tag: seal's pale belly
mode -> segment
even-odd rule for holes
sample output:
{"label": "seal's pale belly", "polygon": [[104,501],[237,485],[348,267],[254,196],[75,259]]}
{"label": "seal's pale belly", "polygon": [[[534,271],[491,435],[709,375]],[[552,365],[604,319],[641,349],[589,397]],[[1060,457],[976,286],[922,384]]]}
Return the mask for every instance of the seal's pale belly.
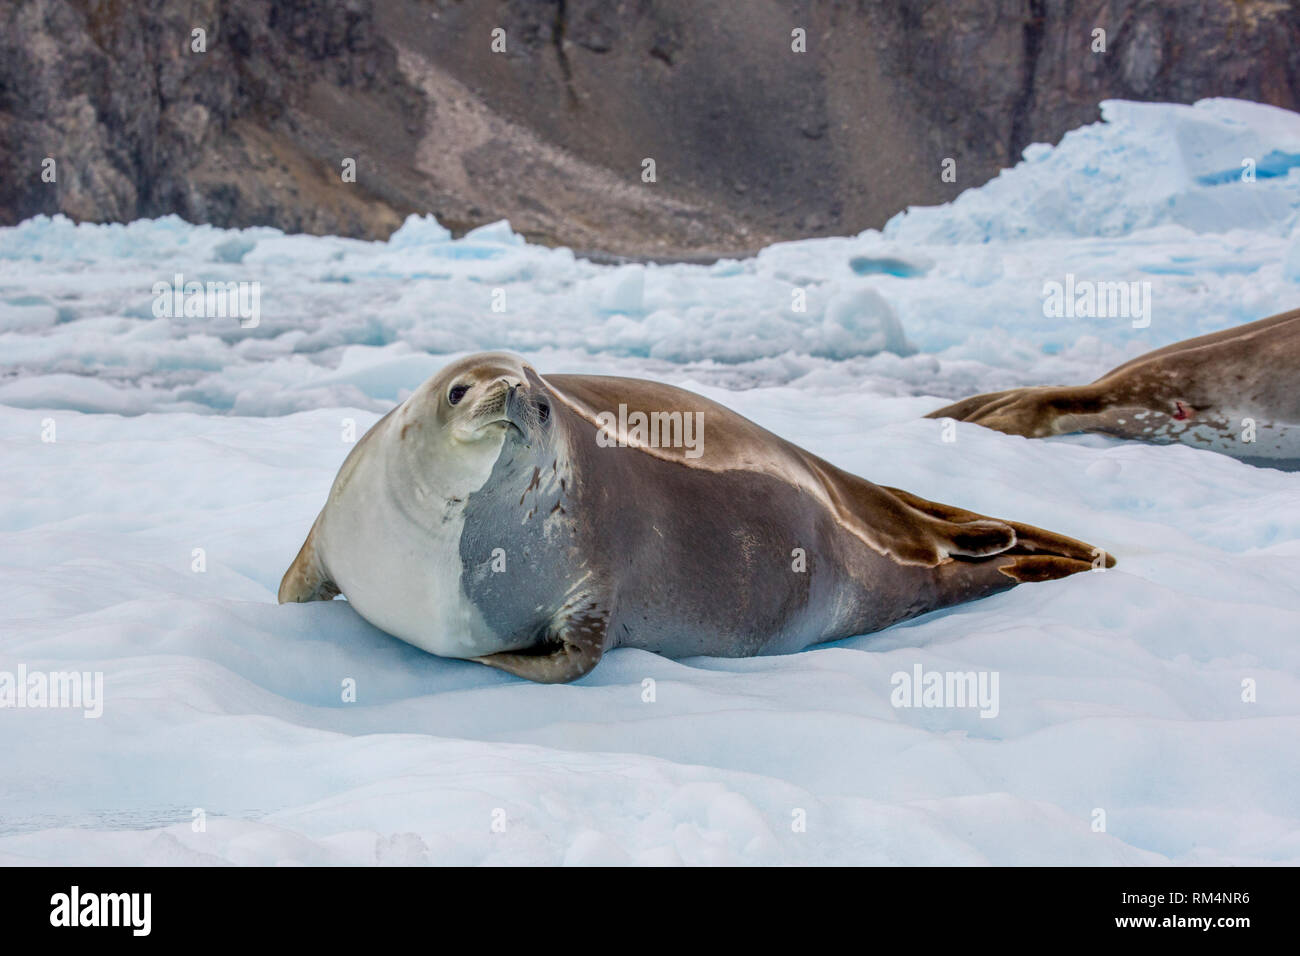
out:
{"label": "seal's pale belly", "polygon": [[412,521],[388,492],[386,480],[364,472],[383,467],[381,458],[364,460],[340,496],[340,506],[326,513],[320,529],[330,575],[359,614],[375,626],[431,653],[449,657],[467,658],[509,649],[489,627],[464,594],[460,584],[459,540],[463,523],[457,514],[429,529]]}

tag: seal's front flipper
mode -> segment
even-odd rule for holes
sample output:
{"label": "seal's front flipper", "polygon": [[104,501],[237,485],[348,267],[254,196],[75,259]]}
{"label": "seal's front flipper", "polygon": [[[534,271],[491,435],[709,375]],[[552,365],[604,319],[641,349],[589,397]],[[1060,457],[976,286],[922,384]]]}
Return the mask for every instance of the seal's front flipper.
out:
{"label": "seal's front flipper", "polygon": [[544,640],[534,647],[518,652],[505,652],[472,658],[477,661],[538,683],[567,683],[588,674],[600,660],[606,648],[608,613],[595,605],[586,605],[558,618],[547,631]]}
{"label": "seal's front flipper", "polygon": [[330,580],[321,567],[315,548],[316,525],[312,529],[294,561],[286,572],[279,587],[278,603],[298,603],[319,600],[331,600],[340,593],[339,588]]}

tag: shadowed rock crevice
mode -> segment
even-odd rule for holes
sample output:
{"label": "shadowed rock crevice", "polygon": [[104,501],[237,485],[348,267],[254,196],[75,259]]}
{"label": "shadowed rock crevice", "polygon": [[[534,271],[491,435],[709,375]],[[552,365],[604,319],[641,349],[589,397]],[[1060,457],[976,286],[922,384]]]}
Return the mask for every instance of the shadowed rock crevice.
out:
{"label": "shadowed rock crevice", "polygon": [[1028,0],[1028,8],[1023,30],[1022,84],[1020,94],[1012,109],[1011,133],[1008,145],[1007,166],[1014,166],[1018,160],[1020,152],[1029,143],[1028,134],[1031,105],[1033,101],[1039,56],[1042,50],[1045,19],[1045,0]]}

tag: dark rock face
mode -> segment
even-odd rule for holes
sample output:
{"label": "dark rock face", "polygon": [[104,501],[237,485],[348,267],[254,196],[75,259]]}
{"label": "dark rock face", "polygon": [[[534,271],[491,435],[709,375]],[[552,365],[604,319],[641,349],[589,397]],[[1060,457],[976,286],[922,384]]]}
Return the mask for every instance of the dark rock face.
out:
{"label": "dark rock face", "polygon": [[[78,220],[119,221],[170,213],[223,226],[269,224],[288,230],[384,238],[411,212],[431,212],[457,231],[504,217],[532,240],[629,255],[689,256],[748,252],[773,240],[859,232],[911,204],[943,202],[1017,160],[1023,147],[1098,118],[1097,102],[1108,97],[1189,102],[1217,94],[1300,108],[1300,5],[1276,0],[879,0],[875,2],[628,0],[196,0],[183,6],[161,0],[23,0],[0,5],[0,223],[60,211]],[[791,50],[795,28],[806,31],[806,53]],[[206,30],[206,52],[191,49],[194,29]],[[55,159],[56,181],[42,182],[42,162]],[[956,183],[941,180],[942,162],[956,163]],[[1106,30],[1106,52],[1092,52],[1096,29]],[[491,50],[496,28],[504,29],[505,52]],[[654,159],[656,182],[642,181],[646,159]],[[348,159],[356,161],[355,183],[341,175]]]}

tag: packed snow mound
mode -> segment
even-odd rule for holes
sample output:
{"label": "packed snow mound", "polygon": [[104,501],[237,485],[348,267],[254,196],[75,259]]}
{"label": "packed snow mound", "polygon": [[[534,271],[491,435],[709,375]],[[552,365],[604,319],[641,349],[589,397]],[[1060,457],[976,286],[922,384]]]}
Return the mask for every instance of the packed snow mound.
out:
{"label": "packed snow mound", "polygon": [[1116,237],[1154,226],[1176,225],[1197,233],[1221,233],[1241,228],[1284,235],[1296,220],[1300,204],[1300,116],[1281,108],[1229,99],[1209,99],[1186,105],[1109,100],[1101,103],[1102,121],[1066,133],[1057,147],[1034,143],[1024,151],[1024,160],[979,189],[967,190],[948,206],[910,208],[887,223],[884,235],[897,241],[927,243],[973,243],[991,239],[1028,239],[1038,237]]}

